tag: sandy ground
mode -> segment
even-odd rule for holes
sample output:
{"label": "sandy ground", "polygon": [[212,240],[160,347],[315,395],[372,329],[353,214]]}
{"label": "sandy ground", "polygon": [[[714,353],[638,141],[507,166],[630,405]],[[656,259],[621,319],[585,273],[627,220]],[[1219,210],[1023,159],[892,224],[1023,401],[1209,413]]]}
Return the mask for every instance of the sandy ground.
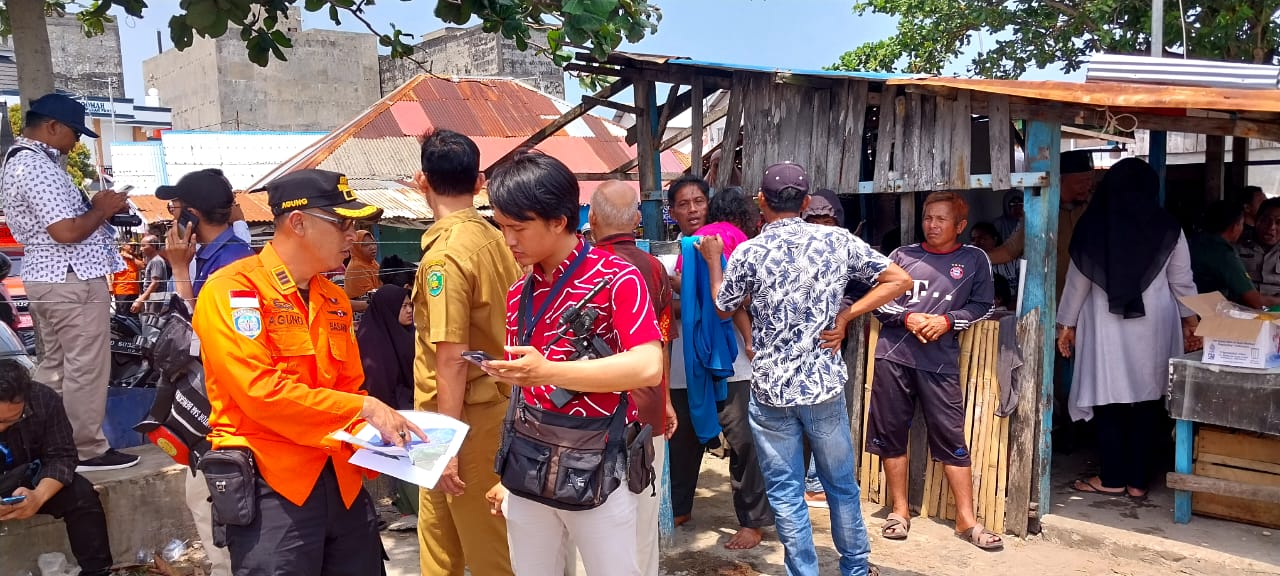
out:
{"label": "sandy ground", "polygon": [[[1158,557],[1120,559],[1101,551],[1071,548],[1036,538],[1027,540],[1007,539],[1005,551],[995,553],[982,551],[955,537],[951,525],[920,518],[914,519],[910,538],[903,542],[890,542],[879,537],[879,529],[885,513],[874,506],[864,510],[871,533],[872,562],[880,566],[885,576],[962,575],[1000,574],[1046,576],[1111,575],[1134,576],[1165,576],[1170,574],[1213,575],[1225,573],[1217,566],[1188,566],[1186,562],[1174,564]],[[663,555],[663,576],[745,576],[785,574],[782,547],[769,529],[763,544],[751,551],[728,551],[723,546],[736,528],[728,480],[727,461],[708,457],[705,462],[694,510],[694,521],[676,530],[675,543]],[[384,532],[384,540],[392,560],[387,569],[390,576],[418,575],[416,534]],[[831,542],[827,510],[811,509],[822,574],[837,574],[838,556]]]}

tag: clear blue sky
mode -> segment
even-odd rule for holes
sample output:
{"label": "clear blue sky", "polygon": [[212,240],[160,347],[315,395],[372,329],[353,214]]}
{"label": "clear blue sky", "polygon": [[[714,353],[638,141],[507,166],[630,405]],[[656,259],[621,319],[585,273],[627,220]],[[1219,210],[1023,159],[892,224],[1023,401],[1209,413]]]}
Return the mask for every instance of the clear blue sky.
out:
{"label": "clear blue sky", "polygon": [[[894,30],[895,20],[881,15],[855,16],[852,10],[853,0],[658,0],[664,15],[657,34],[622,49],[642,52],[693,57],[703,60],[797,68],[820,68],[834,63],[840,55],[862,43],[889,35]],[[123,60],[127,95],[140,101],[145,92],[141,75],[141,62],[157,53],[156,31],[161,30],[164,47],[170,49],[167,24],[170,17],[178,12],[177,2],[153,1],[144,19],[120,18]],[[390,30],[389,23],[396,23],[405,31],[420,35],[444,26],[432,15],[435,0],[416,0],[405,2],[386,0],[369,9],[366,17],[382,30]],[[304,13],[304,28],[335,28],[352,31],[365,31],[363,25],[353,19],[344,19],[343,26],[335,26],[324,13]],[[569,101],[576,101],[582,93],[574,80],[567,83]],[[1028,76],[1044,78],[1059,76],[1053,70]],[[948,72],[961,73],[964,65],[958,65]]]}

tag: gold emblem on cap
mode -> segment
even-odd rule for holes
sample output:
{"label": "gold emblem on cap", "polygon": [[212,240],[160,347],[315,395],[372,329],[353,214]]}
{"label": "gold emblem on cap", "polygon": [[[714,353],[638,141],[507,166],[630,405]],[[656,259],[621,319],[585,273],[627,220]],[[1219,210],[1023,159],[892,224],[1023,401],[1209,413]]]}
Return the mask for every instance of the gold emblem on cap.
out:
{"label": "gold emblem on cap", "polygon": [[356,197],[353,190],[349,186],[347,177],[344,175],[339,177],[337,187],[340,192],[342,192],[346,201],[355,201]]}

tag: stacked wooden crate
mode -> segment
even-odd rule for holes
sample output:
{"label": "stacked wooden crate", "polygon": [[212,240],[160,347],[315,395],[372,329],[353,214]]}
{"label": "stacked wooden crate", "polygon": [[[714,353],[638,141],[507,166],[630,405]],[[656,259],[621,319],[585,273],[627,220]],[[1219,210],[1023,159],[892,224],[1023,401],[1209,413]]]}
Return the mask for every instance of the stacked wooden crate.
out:
{"label": "stacked wooden crate", "polygon": [[[1194,473],[1199,476],[1255,485],[1280,487],[1280,438],[1261,434],[1200,424],[1196,436]],[[1275,528],[1280,528],[1280,506],[1272,503],[1195,491],[1192,497],[1192,511],[1197,514]]]}
{"label": "stacked wooden crate", "polygon": [[[966,420],[964,431],[972,462],[973,494],[978,520],[993,532],[1002,533],[1004,529],[1008,472],[1009,420],[995,415],[1000,399],[997,372],[999,345],[999,323],[992,321],[982,321],[960,335],[960,384],[964,394]],[[930,461],[927,466],[920,515],[954,521],[956,515],[955,502],[941,463]],[[863,451],[859,473],[859,479],[864,497],[872,502],[888,505],[889,501],[881,460],[878,456]],[[869,359],[864,401],[863,434],[865,439],[875,365],[874,359]],[[874,322],[869,341],[869,356],[873,358],[880,325]]]}

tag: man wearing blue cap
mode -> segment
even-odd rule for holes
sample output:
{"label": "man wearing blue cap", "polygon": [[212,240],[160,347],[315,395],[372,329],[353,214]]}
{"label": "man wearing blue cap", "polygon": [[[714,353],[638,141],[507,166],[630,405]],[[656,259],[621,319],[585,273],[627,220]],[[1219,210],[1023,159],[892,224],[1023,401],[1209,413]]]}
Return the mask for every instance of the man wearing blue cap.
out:
{"label": "man wearing blue cap", "polygon": [[22,132],[6,154],[0,182],[7,218],[15,239],[25,246],[23,274],[36,331],[39,365],[33,377],[61,394],[71,423],[79,460],[77,471],[112,470],[137,465],[138,457],[111,450],[102,429],[110,374],[109,323],[109,276],[125,267],[115,245],[115,229],[108,223],[113,215],[126,210],[127,192],[101,191],[90,198],[77,187],[61,163],[84,135],[96,139],[98,135],[85,126],[85,107],[78,102],[62,94],[49,94],[31,101]]}

